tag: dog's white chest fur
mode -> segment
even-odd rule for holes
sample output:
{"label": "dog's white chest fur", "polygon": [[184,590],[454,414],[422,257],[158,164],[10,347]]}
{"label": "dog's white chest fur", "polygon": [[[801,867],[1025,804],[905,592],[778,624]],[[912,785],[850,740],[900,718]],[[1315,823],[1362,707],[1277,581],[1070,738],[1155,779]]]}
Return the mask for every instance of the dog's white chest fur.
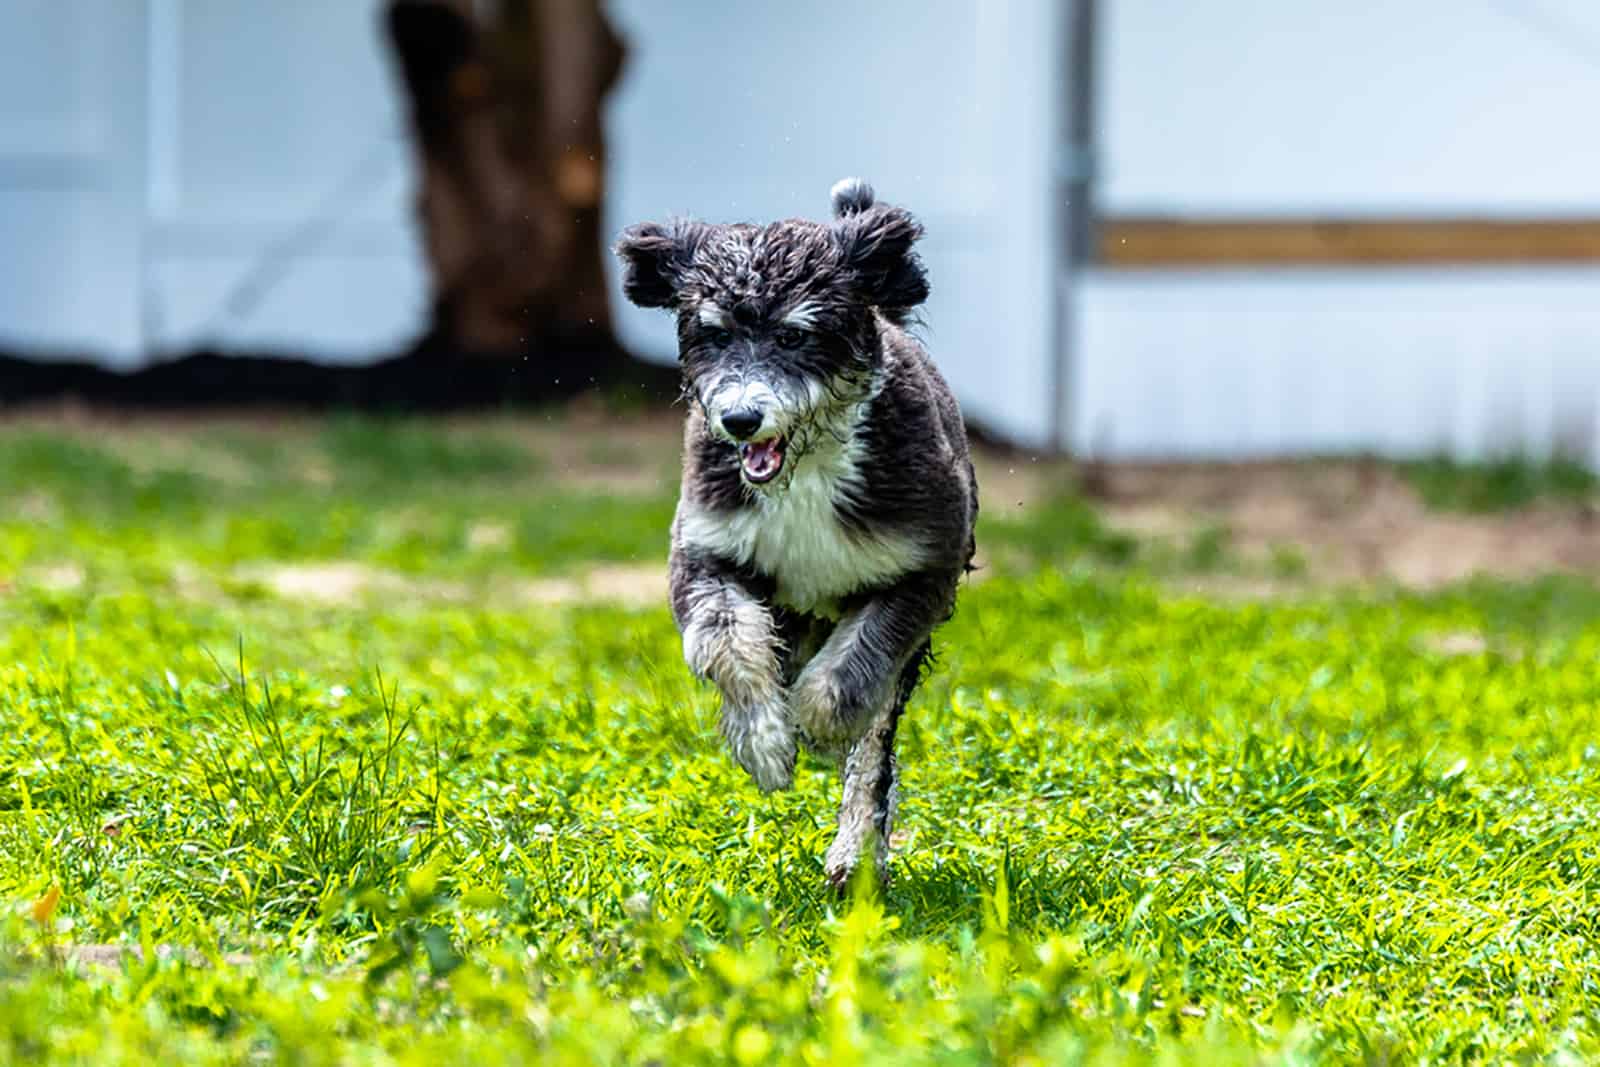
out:
{"label": "dog's white chest fur", "polygon": [[833,503],[856,479],[856,466],[847,448],[834,455],[804,456],[785,488],[759,495],[752,505],[732,513],[709,513],[684,500],[679,509],[680,532],[684,540],[772,576],[778,584],[775,599],[782,607],[837,618],[839,599],[864,589],[887,584],[920,565],[924,552],[916,542],[902,536],[852,532],[837,519]]}

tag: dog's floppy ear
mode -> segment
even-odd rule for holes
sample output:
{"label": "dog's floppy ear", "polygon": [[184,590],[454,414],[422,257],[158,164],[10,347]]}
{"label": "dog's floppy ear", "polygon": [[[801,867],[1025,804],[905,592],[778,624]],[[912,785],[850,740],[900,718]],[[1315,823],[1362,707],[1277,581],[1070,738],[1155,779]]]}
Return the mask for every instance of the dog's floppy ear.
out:
{"label": "dog's floppy ear", "polygon": [[674,306],[683,275],[692,260],[703,227],[698,223],[676,221],[669,224],[645,223],[629,227],[622,232],[614,248],[623,265],[622,285],[625,296],[637,306],[656,308]]}
{"label": "dog's floppy ear", "polygon": [[855,275],[857,287],[867,303],[889,312],[904,312],[923,303],[930,294],[926,271],[913,246],[923,235],[923,228],[911,213],[900,207],[873,204],[871,190],[862,183],[866,195],[840,196],[838,186],[835,191],[835,209],[843,208],[833,226],[846,262]]}

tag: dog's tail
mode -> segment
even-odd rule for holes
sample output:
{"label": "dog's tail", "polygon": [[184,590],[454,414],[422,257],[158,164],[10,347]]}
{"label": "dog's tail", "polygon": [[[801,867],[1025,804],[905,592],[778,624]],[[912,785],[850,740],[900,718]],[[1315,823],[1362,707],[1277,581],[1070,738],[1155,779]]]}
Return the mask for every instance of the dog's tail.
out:
{"label": "dog's tail", "polygon": [[854,177],[847,177],[834,184],[830,192],[833,214],[836,219],[858,214],[871,208],[875,202],[875,194],[871,185],[863,179]]}

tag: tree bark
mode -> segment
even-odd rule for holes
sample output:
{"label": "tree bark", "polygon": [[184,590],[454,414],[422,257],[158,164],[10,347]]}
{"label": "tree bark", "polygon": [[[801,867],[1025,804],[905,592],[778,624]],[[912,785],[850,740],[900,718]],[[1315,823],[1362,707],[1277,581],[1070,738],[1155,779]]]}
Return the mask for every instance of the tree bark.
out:
{"label": "tree bark", "polygon": [[420,165],[419,216],[433,281],[433,325],[420,347],[442,361],[514,360],[557,393],[616,377],[629,363],[612,332],[600,227],[605,154],[601,107],[620,72],[625,49],[594,0],[390,0],[387,27],[410,104],[411,124]]}

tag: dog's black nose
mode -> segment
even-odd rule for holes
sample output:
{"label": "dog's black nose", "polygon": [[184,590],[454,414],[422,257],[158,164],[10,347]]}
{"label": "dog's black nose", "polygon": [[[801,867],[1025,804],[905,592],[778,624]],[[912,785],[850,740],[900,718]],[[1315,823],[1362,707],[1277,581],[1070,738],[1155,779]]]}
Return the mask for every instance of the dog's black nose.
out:
{"label": "dog's black nose", "polygon": [[739,440],[747,439],[760,429],[764,418],[763,413],[753,408],[731,410],[721,416],[721,424],[730,435]]}

